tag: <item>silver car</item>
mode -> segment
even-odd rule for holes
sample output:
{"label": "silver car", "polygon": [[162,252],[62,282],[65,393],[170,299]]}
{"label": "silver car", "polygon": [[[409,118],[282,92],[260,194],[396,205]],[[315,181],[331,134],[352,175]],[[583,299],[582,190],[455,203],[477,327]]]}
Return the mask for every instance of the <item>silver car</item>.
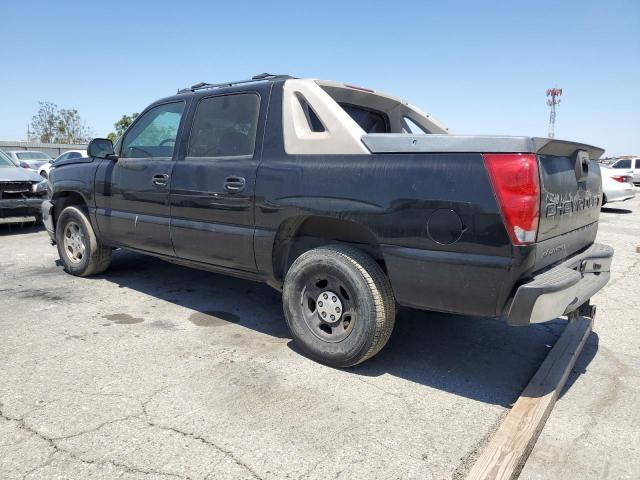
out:
{"label": "silver car", "polygon": [[11,223],[22,223],[26,221],[32,221],[41,222],[41,203],[48,194],[47,181],[42,179],[36,172],[24,168],[20,168],[4,153],[0,152],[0,224]]}
{"label": "silver car", "polygon": [[5,152],[16,166],[38,171],[42,165],[52,160],[52,159],[48,154],[38,151],[19,151],[9,151]]}

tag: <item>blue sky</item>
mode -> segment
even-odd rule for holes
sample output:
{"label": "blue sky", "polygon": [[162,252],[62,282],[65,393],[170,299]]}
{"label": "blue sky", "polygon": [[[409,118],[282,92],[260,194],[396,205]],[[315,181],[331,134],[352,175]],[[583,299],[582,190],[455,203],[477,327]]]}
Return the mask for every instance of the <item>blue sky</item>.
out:
{"label": "blue sky", "polygon": [[39,100],[50,100],[63,108],[76,107],[97,136],[105,136],[123,113],[137,112],[156,99],[199,81],[213,82],[246,78],[263,71],[336,80],[372,88],[404,98],[437,117],[455,133],[546,135],[548,115],[544,92],[553,85],[564,88],[563,100],[558,109],[556,137],[594,144],[606,148],[609,155],[640,154],[640,0],[499,2],[365,1],[200,2],[126,1],[7,1],[2,10],[0,140],[22,139]]}

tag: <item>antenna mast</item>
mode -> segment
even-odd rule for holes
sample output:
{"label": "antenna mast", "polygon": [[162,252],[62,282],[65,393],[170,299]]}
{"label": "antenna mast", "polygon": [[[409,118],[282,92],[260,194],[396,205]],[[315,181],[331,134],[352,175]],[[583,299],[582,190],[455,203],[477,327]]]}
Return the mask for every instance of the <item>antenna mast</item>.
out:
{"label": "antenna mast", "polygon": [[552,88],[546,90],[547,104],[550,108],[550,114],[548,132],[548,138],[554,138],[555,134],[556,107],[561,101],[560,97],[562,94],[562,88]]}

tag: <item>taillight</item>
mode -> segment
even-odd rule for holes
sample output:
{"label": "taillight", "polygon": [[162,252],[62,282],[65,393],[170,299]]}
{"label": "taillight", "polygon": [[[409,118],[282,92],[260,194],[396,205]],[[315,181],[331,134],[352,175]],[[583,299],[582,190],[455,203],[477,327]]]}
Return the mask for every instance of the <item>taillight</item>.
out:
{"label": "taillight", "polygon": [[539,218],[540,186],[537,158],[535,154],[483,154],[484,162],[497,200],[499,205],[504,223],[512,243],[517,246],[532,243],[536,240]]}
{"label": "taillight", "polygon": [[618,175],[614,175],[610,177],[613,179],[621,183],[627,183],[631,182],[631,176]]}

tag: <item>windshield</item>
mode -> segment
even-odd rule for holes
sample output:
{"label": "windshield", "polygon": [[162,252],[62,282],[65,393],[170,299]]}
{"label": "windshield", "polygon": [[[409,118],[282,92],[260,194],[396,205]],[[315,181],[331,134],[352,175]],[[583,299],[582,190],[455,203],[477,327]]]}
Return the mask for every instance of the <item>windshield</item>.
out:
{"label": "windshield", "polygon": [[16,152],[15,154],[18,159],[23,160],[50,160],[51,158],[50,156],[42,152],[32,151],[27,151],[23,152]]}
{"label": "windshield", "polygon": [[11,160],[9,158],[4,152],[0,151],[0,168],[14,167],[15,169],[15,166]]}

